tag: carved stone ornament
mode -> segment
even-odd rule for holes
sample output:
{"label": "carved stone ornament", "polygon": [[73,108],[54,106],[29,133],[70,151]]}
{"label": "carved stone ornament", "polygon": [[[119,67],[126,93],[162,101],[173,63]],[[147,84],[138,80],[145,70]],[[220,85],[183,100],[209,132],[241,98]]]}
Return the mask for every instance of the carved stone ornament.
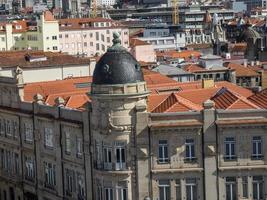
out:
{"label": "carved stone ornament", "polygon": [[108,116],[108,129],[109,133],[112,131],[117,131],[121,132],[130,130],[130,127],[128,126],[118,126],[114,125],[112,121],[113,121],[112,118],[111,113],[109,113]]}

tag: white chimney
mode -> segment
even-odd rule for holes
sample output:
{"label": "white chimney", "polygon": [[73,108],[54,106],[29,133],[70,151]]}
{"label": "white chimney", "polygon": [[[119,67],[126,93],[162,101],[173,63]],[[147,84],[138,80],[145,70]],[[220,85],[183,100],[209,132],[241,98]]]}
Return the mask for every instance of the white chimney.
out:
{"label": "white chimney", "polygon": [[246,67],[247,67],[247,63],[248,65],[247,60],[244,60],[243,66]]}

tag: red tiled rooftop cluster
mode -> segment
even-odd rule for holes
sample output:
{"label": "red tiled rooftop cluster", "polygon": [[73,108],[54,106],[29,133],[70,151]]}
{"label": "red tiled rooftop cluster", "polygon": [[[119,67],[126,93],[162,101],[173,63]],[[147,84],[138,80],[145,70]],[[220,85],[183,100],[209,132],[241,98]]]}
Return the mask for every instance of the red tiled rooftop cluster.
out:
{"label": "red tiled rooftop cluster", "polygon": [[[144,70],[144,75],[148,88],[151,92],[148,98],[148,111],[153,112],[171,112],[194,111],[201,111],[203,108],[203,103],[208,100],[213,100],[217,109],[254,109],[267,108],[267,92],[265,90],[258,94],[254,94],[249,90],[226,81],[216,82],[213,87],[206,88],[202,88],[202,82],[198,81],[186,83],[177,82],[167,77],[156,72],[152,72],[148,70]],[[24,100],[29,102],[33,101],[34,94],[40,93],[44,98],[44,102],[49,105],[55,105],[56,98],[61,97],[65,100],[65,106],[70,108],[79,109],[83,109],[84,106],[90,99],[87,94],[90,90],[90,84],[92,81],[92,77],[82,77],[78,78],[72,78],[64,80],[42,82],[26,84],[24,90],[25,95]],[[84,85],[81,87],[78,85]]]}

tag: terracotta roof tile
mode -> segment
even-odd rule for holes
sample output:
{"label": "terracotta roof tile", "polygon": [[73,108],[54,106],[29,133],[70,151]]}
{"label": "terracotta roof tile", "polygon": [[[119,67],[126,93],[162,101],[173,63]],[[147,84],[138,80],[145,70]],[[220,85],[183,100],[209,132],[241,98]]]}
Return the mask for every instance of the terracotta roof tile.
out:
{"label": "terracotta roof tile", "polygon": [[[79,58],[61,53],[50,52],[36,51],[26,50],[28,51],[12,51],[0,52],[0,67],[14,67],[18,66],[18,62],[21,68],[32,67],[39,67],[43,66],[45,67],[61,65],[60,66],[66,65],[87,64],[88,64],[89,67],[90,59],[91,58]],[[46,58],[46,60],[40,61],[34,61],[30,62],[31,57],[32,58]]]}
{"label": "terracotta roof tile", "polygon": [[136,38],[132,38],[131,40],[130,38],[130,46],[132,47],[139,46],[150,45],[152,45],[144,41],[140,40]]}
{"label": "terracotta roof tile", "polygon": [[231,52],[245,52],[247,48],[247,43],[238,43],[234,44],[232,48],[231,47]]}
{"label": "terracotta roof tile", "polygon": [[179,51],[171,50],[170,51],[166,51],[162,52],[158,51],[156,53],[157,57],[172,58],[182,58],[187,59],[193,57],[199,58],[201,55],[202,54],[198,51],[190,50]]}
{"label": "terracotta roof tile", "polygon": [[243,65],[235,63],[226,63],[225,66],[226,67],[230,69],[231,69],[235,70],[236,74],[236,77],[256,77],[261,75],[259,74],[253,70],[247,67],[244,67]]}
{"label": "terracotta roof tile", "polygon": [[258,106],[263,109],[267,109],[267,89],[263,90],[262,91],[255,94],[254,94],[248,98],[251,101]]}
{"label": "terracotta roof tile", "polygon": [[[153,112],[170,112],[193,111],[201,111],[203,108],[203,104],[206,100],[211,99],[215,101],[216,108],[225,109],[257,109],[260,107],[267,107],[267,102],[259,100],[267,94],[263,91],[258,98],[255,94],[253,97],[251,91],[228,82],[224,81],[215,83],[214,87],[203,89],[200,81],[185,83],[177,82],[156,72],[152,72],[144,69],[144,76],[148,87],[152,92],[148,98],[148,111]],[[26,84],[24,90],[24,95],[25,101],[33,101],[33,96],[38,93],[44,97],[46,103],[50,105],[55,105],[55,99],[58,97],[62,97],[65,101],[65,106],[68,107],[78,109],[82,109],[85,103],[90,100],[87,94],[90,89],[90,85],[92,81],[92,77],[81,77],[77,78],[72,78],[64,80],[52,81]]]}

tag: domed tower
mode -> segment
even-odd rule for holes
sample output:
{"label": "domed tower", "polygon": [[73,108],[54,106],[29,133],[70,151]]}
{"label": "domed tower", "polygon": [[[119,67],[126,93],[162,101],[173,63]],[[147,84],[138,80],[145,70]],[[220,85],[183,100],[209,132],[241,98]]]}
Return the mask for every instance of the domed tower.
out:
{"label": "domed tower", "polygon": [[255,30],[252,27],[252,25],[250,21],[248,19],[247,22],[244,26],[245,26],[240,38],[243,39],[241,40],[247,43],[247,45],[246,54],[245,54],[248,61],[254,61],[259,59],[259,53],[263,50],[264,46],[263,43],[263,39],[259,33]]}
{"label": "domed tower", "polygon": [[113,46],[109,48],[105,54],[101,58],[97,64],[93,76],[93,82],[91,88],[92,109],[91,118],[91,132],[92,146],[94,161],[93,171],[94,199],[103,199],[112,200],[117,199],[126,200],[138,199],[135,195],[136,181],[135,130],[137,107],[143,107],[142,112],[146,112],[146,101],[148,92],[142,71],[140,65],[132,55],[124,48],[120,44],[119,34],[113,33]]}

